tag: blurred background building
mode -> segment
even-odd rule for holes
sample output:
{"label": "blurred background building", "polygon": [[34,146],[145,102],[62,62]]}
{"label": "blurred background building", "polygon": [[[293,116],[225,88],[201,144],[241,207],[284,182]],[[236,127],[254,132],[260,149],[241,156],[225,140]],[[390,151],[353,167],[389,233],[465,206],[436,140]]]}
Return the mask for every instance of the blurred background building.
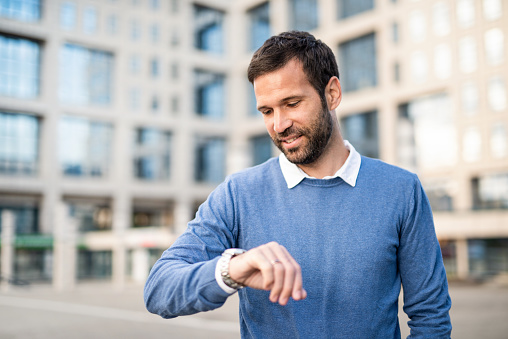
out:
{"label": "blurred background building", "polygon": [[343,134],[361,153],[408,169],[419,174],[434,211],[436,228],[449,278],[486,278],[508,272],[508,146],[507,65],[508,4],[505,0],[248,0],[0,0],[0,155],[1,269],[3,278],[53,283],[56,288],[69,288],[81,280],[111,279],[119,288],[129,281],[143,283],[152,264],[185,228],[209,193],[229,174],[277,155],[256,108],[252,87],[246,79],[246,69],[252,54],[268,36],[290,29],[308,30],[328,44],[337,55],[344,95],[338,113]]}

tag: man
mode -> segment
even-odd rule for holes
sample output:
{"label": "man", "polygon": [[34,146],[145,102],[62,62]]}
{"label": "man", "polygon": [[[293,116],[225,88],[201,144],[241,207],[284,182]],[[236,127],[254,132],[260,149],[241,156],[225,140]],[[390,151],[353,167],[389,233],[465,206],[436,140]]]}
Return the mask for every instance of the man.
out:
{"label": "man", "polygon": [[145,287],[145,302],[148,309],[166,319],[221,307],[229,295],[239,290],[241,332],[243,338],[400,338],[398,319],[398,298],[402,283],[404,290],[404,310],[410,316],[411,338],[450,338],[451,327],[448,313],[451,303],[448,293],[445,271],[428,201],[416,176],[406,171],[373,159],[360,156],[350,144],[342,139],[335,111],[341,100],[341,90],[335,57],[328,47],[308,33],[292,31],[271,38],[253,55],[248,72],[249,80],[253,83],[259,111],[263,114],[267,130],[282,154],[260,165],[232,175],[214,191],[200,208],[183,235],[167,250],[153,267]]}

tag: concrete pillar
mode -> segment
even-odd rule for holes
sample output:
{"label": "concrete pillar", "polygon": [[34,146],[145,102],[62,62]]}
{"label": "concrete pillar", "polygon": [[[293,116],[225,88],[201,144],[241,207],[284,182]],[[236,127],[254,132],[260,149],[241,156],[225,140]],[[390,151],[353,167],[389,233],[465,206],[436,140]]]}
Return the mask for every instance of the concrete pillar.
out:
{"label": "concrete pillar", "polygon": [[456,251],[457,273],[457,277],[460,279],[467,279],[469,276],[469,263],[468,244],[467,239],[457,239],[456,242]]}
{"label": "concrete pillar", "polygon": [[144,283],[148,276],[150,267],[149,266],[149,253],[148,249],[142,248],[137,249],[133,250],[132,257],[132,278],[134,282],[139,283]]}
{"label": "concrete pillar", "polygon": [[14,214],[12,211],[4,209],[1,214],[2,225],[1,234],[1,278],[2,276],[1,285],[1,291],[4,292],[8,291],[10,287],[9,283],[9,279],[13,278],[14,252],[15,224],[15,219]]}
{"label": "concrete pillar", "polygon": [[192,202],[185,200],[177,200],[175,207],[175,233],[178,235],[182,234],[185,230],[188,222],[194,218],[192,207]]}
{"label": "concrete pillar", "polygon": [[113,224],[112,226],[115,237],[114,241],[115,243],[112,248],[112,279],[114,287],[121,290],[125,287],[126,277],[127,249],[125,243],[125,237],[127,229],[130,227],[130,215],[131,211],[130,200],[125,194],[121,195],[117,194],[114,199],[113,214]]}
{"label": "concrete pillar", "polygon": [[60,200],[55,207],[55,219],[56,223],[54,229],[54,256],[53,286],[58,290],[69,290],[74,288],[76,283],[77,263],[77,221],[68,217],[68,206]]}

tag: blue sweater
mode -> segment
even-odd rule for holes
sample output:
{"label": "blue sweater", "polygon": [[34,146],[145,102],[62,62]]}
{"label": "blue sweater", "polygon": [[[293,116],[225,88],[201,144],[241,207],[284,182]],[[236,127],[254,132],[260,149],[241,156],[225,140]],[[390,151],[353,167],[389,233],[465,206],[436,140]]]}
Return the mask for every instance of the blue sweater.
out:
{"label": "blue sweater", "polygon": [[307,300],[291,301],[285,306],[269,302],[269,291],[246,288],[239,291],[241,332],[243,338],[400,338],[398,319],[398,298],[402,283],[404,291],[404,310],[410,318],[411,338],[450,338],[451,326],[448,312],[451,305],[439,244],[436,238],[430,205],[415,174],[363,156],[356,186],[352,187],[339,178],[324,180],[306,178],[294,188],[288,190],[277,157],[256,167],[231,175],[213,192],[201,207],[183,235],[166,251],[153,267],[145,287],[145,303],[149,311],[168,318],[214,309],[221,306],[228,296],[215,281],[214,272],[217,260],[225,249],[235,247],[248,249],[273,241],[283,244],[302,267],[303,286],[308,292]]}

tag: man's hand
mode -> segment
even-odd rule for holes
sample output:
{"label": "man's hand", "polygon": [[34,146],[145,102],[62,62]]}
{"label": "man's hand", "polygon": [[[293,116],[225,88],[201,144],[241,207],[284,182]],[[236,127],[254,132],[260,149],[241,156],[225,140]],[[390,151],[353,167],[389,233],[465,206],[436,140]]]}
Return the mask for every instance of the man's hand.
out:
{"label": "man's hand", "polygon": [[290,297],[297,301],[306,298],[307,292],[303,289],[301,269],[299,265],[284,247],[275,242],[270,243],[259,246],[231,259],[229,269],[229,274],[234,281],[241,283],[252,288],[271,291],[269,299],[273,302],[278,302],[282,305],[286,305]]}

